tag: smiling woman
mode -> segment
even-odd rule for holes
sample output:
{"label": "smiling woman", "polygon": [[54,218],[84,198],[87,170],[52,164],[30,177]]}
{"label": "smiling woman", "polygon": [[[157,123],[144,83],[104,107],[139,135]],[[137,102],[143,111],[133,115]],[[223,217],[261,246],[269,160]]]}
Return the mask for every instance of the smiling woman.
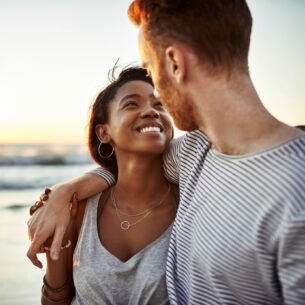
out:
{"label": "smiling woman", "polygon": [[[112,82],[109,86],[98,95],[96,100],[92,107],[92,113],[89,125],[89,150],[94,160],[101,165],[117,173],[117,157],[123,149],[124,153],[128,151],[133,152],[140,149],[146,150],[151,153],[155,150],[158,155],[164,151],[164,147],[169,141],[168,137],[172,136],[172,127],[169,116],[163,107],[160,101],[156,99],[153,93],[153,84],[151,78],[147,76],[146,70],[138,68],[130,68],[123,71],[120,75],[117,80]],[[143,128],[152,127],[157,127],[161,130],[157,133],[151,132],[145,132],[146,136],[141,135],[144,133]],[[161,146],[153,146],[151,141],[153,136],[155,143],[159,142]],[[141,116],[142,120],[136,120],[137,116]],[[107,158],[100,157],[102,155],[110,156]],[[105,152],[101,153],[101,146]],[[114,154],[108,155],[114,150]]]}
{"label": "smiling woman", "polygon": [[[61,249],[58,262],[51,261],[49,244],[41,246],[41,251],[47,250],[47,270],[42,291],[43,304],[52,304],[59,301],[63,304],[90,304],[108,303],[113,304],[168,304],[165,276],[165,268],[169,239],[178,201],[178,188],[166,180],[163,174],[162,155],[173,136],[173,129],[170,118],[160,101],[153,95],[154,89],[152,81],[145,70],[137,67],[132,67],[123,70],[97,97],[91,108],[89,127],[88,144],[91,155],[97,163],[110,171],[117,179],[116,184],[109,190],[79,202],[77,214],[73,213],[74,217],[70,226],[65,235],[65,244]],[[43,217],[43,213],[47,213],[48,204],[39,208],[33,217]],[[73,207],[78,206],[74,196]],[[56,193],[56,188],[48,196]]]}

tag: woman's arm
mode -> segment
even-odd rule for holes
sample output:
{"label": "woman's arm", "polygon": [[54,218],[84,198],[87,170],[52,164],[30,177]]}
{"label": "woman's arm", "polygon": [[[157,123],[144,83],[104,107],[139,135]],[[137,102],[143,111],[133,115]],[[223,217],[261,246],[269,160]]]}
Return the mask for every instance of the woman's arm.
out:
{"label": "woman's arm", "polygon": [[41,299],[41,304],[46,305],[59,304],[70,305],[75,293],[72,274],[73,270],[73,254],[78,237],[77,230],[77,223],[76,219],[79,218],[81,222],[84,209],[78,209],[78,204],[77,195],[73,194],[72,203],[70,208],[71,220],[64,237],[64,243],[61,247],[59,257],[57,261],[52,260],[49,253],[51,241],[50,239],[45,243],[49,246],[43,246],[46,253],[47,262],[46,273],[43,280],[43,283]]}
{"label": "woman's arm", "polygon": [[53,186],[48,201],[31,216],[28,222],[28,230],[29,238],[32,242],[28,250],[27,255],[34,265],[42,269],[42,263],[38,260],[37,255],[40,251],[40,247],[49,237],[53,237],[53,239],[50,251],[50,258],[56,260],[59,258],[60,248],[62,244],[64,234],[68,226],[70,219],[69,203],[74,192],[77,192],[79,199],[87,198],[104,190],[114,183],[114,178],[109,172],[101,168],[100,168],[90,173],[86,173],[74,179]]}
{"label": "woman's arm", "polygon": [[[39,208],[29,220],[28,225],[29,237],[32,242],[28,250],[27,255],[35,266],[42,268],[42,263],[37,259],[37,254],[41,245],[50,237],[54,234],[50,254],[52,259],[57,260],[64,233],[70,220],[70,215],[67,202],[69,202],[73,193],[77,192],[80,200],[91,196],[103,191],[115,183],[114,178],[110,172],[102,168],[99,168],[79,177],[52,187],[52,191],[49,196],[48,203],[41,208]],[[185,135],[173,140],[172,140],[167,151],[164,153],[164,169],[166,178],[171,182],[175,184],[179,184],[179,159],[181,148],[184,141]]]}
{"label": "woman's arm", "polygon": [[[46,273],[44,277],[44,283],[42,288],[41,303],[43,305],[48,305],[57,304],[59,303],[65,305],[70,305],[75,293],[74,288],[72,277],[72,262],[73,250],[70,246],[68,249],[62,249],[62,250],[57,261],[52,260],[48,251],[46,254],[47,260],[47,264]],[[65,244],[68,245],[68,243]]]}

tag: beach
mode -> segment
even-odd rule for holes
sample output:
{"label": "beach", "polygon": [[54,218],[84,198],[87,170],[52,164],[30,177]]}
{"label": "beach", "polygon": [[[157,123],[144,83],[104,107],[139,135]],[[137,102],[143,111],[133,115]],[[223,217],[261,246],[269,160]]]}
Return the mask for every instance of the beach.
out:
{"label": "beach", "polygon": [[[0,247],[1,248],[0,255],[0,305],[31,305],[40,304],[40,291],[42,283],[42,278],[44,274],[44,269],[40,269],[32,265],[26,254],[29,244],[27,233],[28,208],[24,206],[19,208],[1,208],[0,212],[1,216]],[[6,197],[1,192],[1,199],[15,196],[16,200],[18,196],[17,192],[13,192]],[[33,198],[37,198],[38,193],[33,192]],[[40,256],[43,260],[44,264],[44,258],[41,254]],[[22,191],[20,195],[25,196],[25,195]],[[31,197],[31,193],[27,194]]]}
{"label": "beach", "polygon": [[70,179],[93,168],[98,166],[91,161],[85,145],[0,145],[0,217],[1,221],[0,238],[0,305],[39,305],[41,292],[42,280],[45,273],[45,263],[44,254],[40,254],[39,256],[44,266],[43,270],[35,267],[27,257],[26,253],[30,243],[27,232],[27,221],[29,218],[29,207],[38,199],[44,188],[65,180]]}

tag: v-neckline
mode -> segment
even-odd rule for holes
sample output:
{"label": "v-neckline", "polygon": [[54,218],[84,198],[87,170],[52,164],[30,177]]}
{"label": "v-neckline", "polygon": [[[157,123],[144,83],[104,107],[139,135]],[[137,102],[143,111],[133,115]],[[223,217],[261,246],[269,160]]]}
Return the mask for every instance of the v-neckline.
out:
{"label": "v-neckline", "polygon": [[159,242],[171,229],[173,225],[173,221],[166,230],[158,237],[150,243],[148,244],[143,248],[131,256],[128,260],[124,261],[123,261],[120,259],[106,248],[101,241],[98,235],[98,231],[96,229],[96,237],[98,240],[102,250],[107,253],[108,256],[121,264],[125,265],[130,263],[136,259],[139,256],[150,249],[153,246]]}
{"label": "v-neckline", "polygon": [[99,208],[99,204],[100,198],[103,195],[101,194],[97,197],[96,206],[96,224],[95,229],[96,227],[95,233],[95,237],[99,243],[99,246],[100,244],[102,250],[108,254],[108,256],[115,260],[121,264],[127,264],[135,259],[144,252],[146,251],[161,240],[163,236],[165,236],[168,232],[172,228],[174,221],[171,223],[163,233],[151,242],[134,254],[127,260],[123,261],[111,252],[105,247],[100,239],[98,229],[99,231],[98,222],[98,214],[100,217],[102,213],[106,202],[108,200],[110,193],[110,189],[106,191],[108,192],[104,200],[103,199],[102,207]]}

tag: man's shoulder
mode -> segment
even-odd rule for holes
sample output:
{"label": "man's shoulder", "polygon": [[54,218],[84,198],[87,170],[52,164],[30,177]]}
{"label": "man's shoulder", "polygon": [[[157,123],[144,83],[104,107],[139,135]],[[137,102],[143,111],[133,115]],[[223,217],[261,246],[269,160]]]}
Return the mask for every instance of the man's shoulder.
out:
{"label": "man's shoulder", "polygon": [[191,131],[186,133],[184,136],[184,140],[185,144],[192,145],[203,145],[201,144],[209,145],[210,143],[208,137],[200,130],[194,130],[196,131]]}
{"label": "man's shoulder", "polygon": [[179,147],[191,146],[204,145],[209,145],[209,141],[207,137],[203,132],[199,130],[197,130],[193,131],[187,132],[175,138],[171,141],[170,146],[174,147],[181,146]]}
{"label": "man's shoulder", "polygon": [[176,142],[174,145],[178,150],[179,151],[178,155],[179,155],[181,160],[185,160],[192,161],[192,162],[196,159],[204,159],[211,146],[211,144],[209,140],[205,134],[201,131],[200,130],[196,130],[194,131],[188,132],[176,139],[175,138]]}
{"label": "man's shoulder", "polygon": [[164,158],[173,157],[177,160],[186,159],[202,158],[203,154],[205,157],[205,155],[211,146],[209,141],[207,137],[203,132],[199,130],[188,132],[172,140],[167,150],[164,155]]}
{"label": "man's shoulder", "polygon": [[202,131],[198,130],[195,131],[193,131],[186,133],[184,141],[184,148],[188,150],[189,149],[197,149],[197,147],[200,151],[204,151],[210,148],[210,142],[208,138]]}
{"label": "man's shoulder", "polygon": [[284,142],[279,145],[274,147],[275,148],[270,150],[276,153],[280,151],[283,157],[292,156],[297,157],[303,159],[305,158],[305,132],[304,135],[298,136],[294,138],[290,139],[285,142]]}

